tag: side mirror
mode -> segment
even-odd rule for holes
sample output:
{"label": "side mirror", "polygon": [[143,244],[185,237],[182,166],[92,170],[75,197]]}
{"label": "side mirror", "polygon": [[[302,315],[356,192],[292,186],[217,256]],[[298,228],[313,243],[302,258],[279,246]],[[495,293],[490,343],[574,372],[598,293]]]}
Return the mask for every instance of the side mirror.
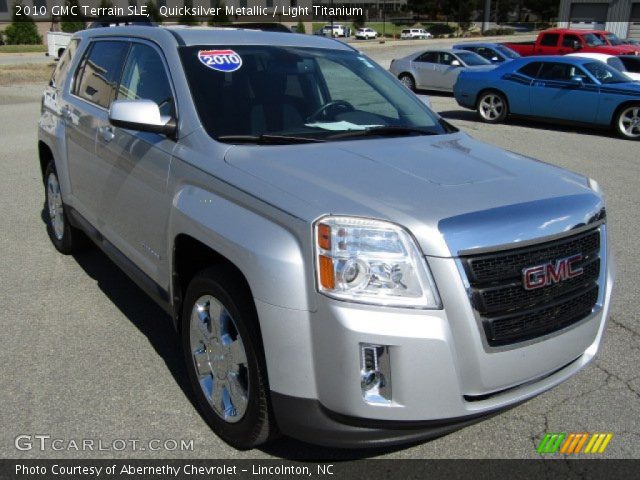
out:
{"label": "side mirror", "polygon": [[500,61],[498,57],[497,56],[493,56],[491,59],[492,62],[498,62]]}
{"label": "side mirror", "polygon": [[174,119],[167,116],[161,116],[160,110],[157,104],[150,100],[116,100],[111,105],[109,113],[109,121],[113,126],[126,129],[162,134],[174,138],[177,127]]}
{"label": "side mirror", "polygon": [[582,46],[579,41],[574,40],[572,45],[574,50],[579,50],[583,47]]}
{"label": "side mirror", "polygon": [[583,84],[584,83],[584,79],[583,77],[578,75],[575,75],[571,77],[571,83],[572,83],[579,86]]}
{"label": "side mirror", "polygon": [[456,67],[462,66],[461,65],[461,64],[459,60],[453,60],[450,65]]}

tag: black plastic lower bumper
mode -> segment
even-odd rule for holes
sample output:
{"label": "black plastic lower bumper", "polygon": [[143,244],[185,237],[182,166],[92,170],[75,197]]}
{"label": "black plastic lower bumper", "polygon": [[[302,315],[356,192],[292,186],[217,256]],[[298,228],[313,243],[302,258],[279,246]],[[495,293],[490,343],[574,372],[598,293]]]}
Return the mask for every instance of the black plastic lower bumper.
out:
{"label": "black plastic lower bumper", "polygon": [[468,416],[436,420],[411,422],[378,420],[350,417],[335,413],[322,406],[318,400],[299,398],[271,392],[273,409],[279,428],[283,434],[309,443],[332,447],[347,448],[359,447],[364,448],[372,448],[397,445],[436,438],[473,424],[513,407],[517,404],[505,408]]}

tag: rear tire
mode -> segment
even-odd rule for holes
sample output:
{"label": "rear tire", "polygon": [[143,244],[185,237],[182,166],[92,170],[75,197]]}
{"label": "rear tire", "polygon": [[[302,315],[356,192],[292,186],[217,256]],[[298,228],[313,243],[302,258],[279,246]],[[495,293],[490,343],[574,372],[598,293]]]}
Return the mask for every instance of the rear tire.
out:
{"label": "rear tire", "polygon": [[45,195],[45,216],[47,232],[52,243],[59,252],[66,255],[71,254],[86,247],[87,243],[87,237],[79,230],[71,226],[66,212],[66,208],[63,202],[58,178],[54,163],[52,160],[47,166],[44,177]]}
{"label": "rear tire", "polygon": [[633,140],[640,140],[640,103],[638,104],[634,104],[628,105],[620,109],[614,120],[614,127],[619,136],[626,139]]}
{"label": "rear tire", "polygon": [[186,292],[182,315],[181,341],[189,380],[199,409],[204,419],[218,436],[233,447],[244,450],[263,445],[277,436],[277,428],[271,408],[266,366],[257,315],[252,296],[235,271],[229,268],[208,268],[198,273],[191,281]]}
{"label": "rear tire", "polygon": [[416,91],[416,87],[415,80],[412,75],[407,73],[403,73],[398,77],[401,83],[414,92]]}
{"label": "rear tire", "polygon": [[508,106],[507,101],[503,94],[496,91],[486,91],[481,94],[477,103],[477,111],[480,118],[483,122],[495,124],[503,122],[506,118],[508,114]]}

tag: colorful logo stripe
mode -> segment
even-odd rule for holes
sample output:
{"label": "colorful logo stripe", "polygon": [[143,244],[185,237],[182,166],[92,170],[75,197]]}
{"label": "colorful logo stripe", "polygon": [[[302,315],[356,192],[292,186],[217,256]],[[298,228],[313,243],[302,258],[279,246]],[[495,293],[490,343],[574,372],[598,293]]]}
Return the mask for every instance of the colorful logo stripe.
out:
{"label": "colorful logo stripe", "polygon": [[566,433],[547,433],[540,442],[537,448],[537,454],[551,454],[558,453],[567,455],[584,453],[585,454],[602,454],[606,449],[613,436],[613,433],[582,433],[571,433],[567,435]]}

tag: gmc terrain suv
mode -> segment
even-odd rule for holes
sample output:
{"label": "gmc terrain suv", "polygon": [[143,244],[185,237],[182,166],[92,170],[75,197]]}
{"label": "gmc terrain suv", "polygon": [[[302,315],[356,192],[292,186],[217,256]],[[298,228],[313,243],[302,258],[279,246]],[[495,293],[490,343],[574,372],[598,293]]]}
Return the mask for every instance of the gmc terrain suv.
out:
{"label": "gmc terrain suv", "polygon": [[476,141],[443,120],[387,72],[348,45],[323,37],[248,30],[134,26],[93,29],[75,34],[43,97],[38,147],[46,194],[47,229],[54,246],[65,255],[80,247],[85,234],[168,312],[178,330],[190,381],[203,416],[221,438],[240,449],[265,443],[279,432],[314,443],[336,446],[393,444],[436,436],[520,403],[566,380],[595,358],[605,327],[614,276],[607,245],[604,202],[598,184],[588,178]]}

